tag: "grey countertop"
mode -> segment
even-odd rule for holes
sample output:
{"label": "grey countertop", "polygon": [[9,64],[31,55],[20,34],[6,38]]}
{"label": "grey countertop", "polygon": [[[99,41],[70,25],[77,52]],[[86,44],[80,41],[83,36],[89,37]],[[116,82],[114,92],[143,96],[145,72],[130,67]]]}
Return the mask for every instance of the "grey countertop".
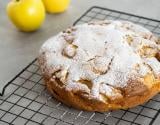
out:
{"label": "grey countertop", "polygon": [[68,10],[64,13],[58,15],[54,15],[48,14],[44,23],[40,30],[37,31],[32,33],[26,33],[18,31],[11,23],[8,18],[6,12],[6,6],[9,1],[10,0],[1,0],[0,3],[0,91],[6,83],[10,80],[20,71],[30,62],[37,56],[38,52],[39,49],[43,42],[53,35],[54,35],[60,31],[73,24],[74,21],[89,8],[94,5],[100,6],[116,10],[124,11],[125,12],[143,16],[160,20],[160,0],[72,0],[71,4]]}

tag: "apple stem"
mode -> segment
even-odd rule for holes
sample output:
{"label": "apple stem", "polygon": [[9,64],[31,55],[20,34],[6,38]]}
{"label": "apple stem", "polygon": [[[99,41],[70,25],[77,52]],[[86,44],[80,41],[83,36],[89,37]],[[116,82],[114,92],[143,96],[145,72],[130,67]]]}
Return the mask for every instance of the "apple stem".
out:
{"label": "apple stem", "polygon": [[15,0],[18,2],[19,2],[19,0]]}

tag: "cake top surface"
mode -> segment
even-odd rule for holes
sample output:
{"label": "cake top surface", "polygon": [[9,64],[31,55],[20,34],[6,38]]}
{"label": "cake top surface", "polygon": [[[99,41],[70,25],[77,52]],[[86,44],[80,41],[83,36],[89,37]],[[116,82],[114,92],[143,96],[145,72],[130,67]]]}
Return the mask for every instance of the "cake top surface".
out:
{"label": "cake top surface", "polygon": [[47,74],[54,79],[57,78],[63,83],[64,83],[67,90],[81,90],[91,94],[90,95],[96,98],[100,98],[100,93],[106,94],[114,97],[116,93],[114,88],[122,88],[128,85],[130,80],[134,80],[143,78],[146,74],[153,73],[156,78],[160,77],[160,64],[159,59],[156,55],[160,55],[160,48],[159,39],[153,35],[150,31],[138,25],[134,24],[130,22],[122,21],[117,21],[105,20],[107,21],[102,21],[79,25],[71,27],[55,36],[51,38],[46,42],[45,42],[40,51],[40,54],[45,60],[41,67],[43,72]]}

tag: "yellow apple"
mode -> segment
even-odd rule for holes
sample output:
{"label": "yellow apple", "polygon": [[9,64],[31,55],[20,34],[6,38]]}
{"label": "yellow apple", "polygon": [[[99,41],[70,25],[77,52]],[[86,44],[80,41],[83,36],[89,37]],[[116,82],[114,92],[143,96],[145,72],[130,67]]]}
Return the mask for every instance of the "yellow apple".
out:
{"label": "yellow apple", "polygon": [[42,0],[45,6],[46,11],[50,13],[60,13],[65,11],[68,7],[70,3],[70,0]]}
{"label": "yellow apple", "polygon": [[12,1],[8,3],[7,8],[7,13],[9,17],[15,26],[21,30],[24,31],[28,32],[33,31],[39,28],[42,24],[45,18],[45,9],[42,1],[40,0],[12,0]]}

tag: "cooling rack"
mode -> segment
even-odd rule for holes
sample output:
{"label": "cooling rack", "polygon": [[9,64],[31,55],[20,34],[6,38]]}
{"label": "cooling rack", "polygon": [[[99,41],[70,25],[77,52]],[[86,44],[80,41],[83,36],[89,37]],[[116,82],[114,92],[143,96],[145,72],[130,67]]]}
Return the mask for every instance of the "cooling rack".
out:
{"label": "cooling rack", "polygon": [[[46,91],[42,77],[36,59],[26,67],[7,84],[4,88],[1,94],[0,101],[0,125],[60,125],[160,125],[160,96],[159,94],[153,98],[143,105],[138,106],[134,108],[126,110],[121,110],[102,113],[98,112],[89,112],[77,110],[71,107],[69,107],[61,103],[56,100]],[[101,20],[108,19],[115,20],[115,19],[132,21],[133,22],[141,25],[147,28],[154,33],[160,36],[160,21],[147,18],[126,13],[108,9],[99,7],[92,7],[77,20],[74,24],[75,25],[95,20]]]}

